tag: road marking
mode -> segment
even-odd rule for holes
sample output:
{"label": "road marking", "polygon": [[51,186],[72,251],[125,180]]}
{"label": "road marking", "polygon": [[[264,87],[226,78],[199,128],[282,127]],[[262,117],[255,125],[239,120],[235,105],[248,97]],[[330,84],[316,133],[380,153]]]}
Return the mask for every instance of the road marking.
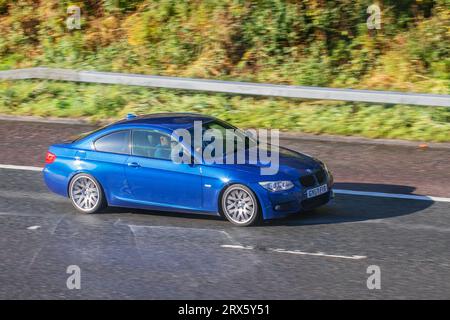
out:
{"label": "road marking", "polygon": [[333,189],[334,193],[339,194],[357,195],[364,196],[380,197],[387,198],[396,198],[400,199],[419,200],[426,201],[445,202],[450,202],[450,198],[440,197],[417,195],[398,194],[388,193],[377,192],[359,191],[340,189]]}
{"label": "road marking", "polygon": [[255,248],[251,246],[235,245],[221,245],[221,247],[226,248],[240,249],[247,250],[252,250]]}
{"label": "road marking", "polygon": [[358,260],[367,258],[367,256],[356,255],[350,256],[340,255],[326,254],[322,252],[313,253],[309,252],[305,252],[297,250],[274,249],[268,249],[271,251],[282,253],[294,254],[301,255],[320,256],[323,257],[336,258],[347,259]]}
{"label": "road marking", "polygon": [[40,226],[37,225],[33,226],[27,227],[28,230],[36,230],[40,228]]}
{"label": "road marking", "polygon": [[[355,195],[364,196],[380,197],[389,198],[405,199],[414,200],[430,201],[439,202],[450,202],[450,198],[443,197],[439,197],[423,195],[418,195],[398,194],[377,192],[361,191],[350,190],[342,189],[333,189],[334,193],[339,194]],[[12,165],[0,164],[0,169],[10,169],[32,171],[41,171],[44,169],[40,167],[26,166],[20,166]]]}
{"label": "road marking", "polygon": [[[306,252],[298,250],[289,250],[281,249],[267,248],[263,251],[268,251],[280,253],[285,253],[289,254],[302,255],[316,256],[332,258],[348,259],[355,260],[359,260],[367,258],[367,256],[358,255],[348,256],[344,255],[340,255],[326,254],[322,252],[318,252],[314,253],[310,252]],[[222,248],[227,248],[245,250],[253,250],[256,248],[252,246],[234,245],[221,245]]]}
{"label": "road marking", "polygon": [[23,170],[30,171],[41,171],[44,169],[40,167],[26,166],[20,166],[12,165],[0,164],[0,168],[5,169]]}

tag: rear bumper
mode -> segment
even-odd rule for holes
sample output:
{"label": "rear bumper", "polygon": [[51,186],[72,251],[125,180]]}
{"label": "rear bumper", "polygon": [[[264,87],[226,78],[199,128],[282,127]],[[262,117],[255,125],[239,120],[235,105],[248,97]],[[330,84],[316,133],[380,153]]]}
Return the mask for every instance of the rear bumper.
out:
{"label": "rear bumper", "polygon": [[52,164],[46,166],[43,171],[43,178],[45,183],[49,189],[53,192],[62,196],[68,197],[67,187],[68,185],[68,178],[64,171],[58,170],[58,167]]}

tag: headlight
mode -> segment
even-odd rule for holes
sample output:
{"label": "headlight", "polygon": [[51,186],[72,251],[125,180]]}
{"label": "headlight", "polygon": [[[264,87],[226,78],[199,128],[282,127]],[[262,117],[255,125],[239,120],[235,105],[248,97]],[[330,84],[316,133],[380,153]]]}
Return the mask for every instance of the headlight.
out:
{"label": "headlight", "polygon": [[260,185],[266,189],[272,192],[288,190],[294,187],[294,184],[290,181],[268,181],[266,182],[259,182]]}

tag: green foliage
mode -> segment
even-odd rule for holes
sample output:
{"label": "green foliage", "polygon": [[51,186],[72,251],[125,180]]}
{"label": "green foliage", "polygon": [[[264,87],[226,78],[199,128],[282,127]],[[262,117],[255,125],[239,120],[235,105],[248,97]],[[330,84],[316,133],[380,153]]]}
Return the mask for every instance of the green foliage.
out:
{"label": "green foliage", "polygon": [[277,128],[282,130],[299,131],[317,134],[355,135],[376,138],[394,138],[429,141],[450,142],[450,109],[400,105],[392,106],[342,102],[315,102],[292,99],[245,97],[221,94],[198,93],[170,90],[160,90],[137,87],[106,85],[97,85],[42,81],[0,82],[0,113],[19,115],[28,115],[84,118],[94,122],[105,122],[122,118],[128,113],[143,114],[161,112],[196,112],[213,115],[244,128]]}
{"label": "green foliage", "polygon": [[[304,85],[409,91],[450,94],[450,0],[333,0],[327,1],[305,0],[130,0],[82,0],[10,1],[0,0],[0,70],[22,67],[41,66],[124,72]],[[449,118],[447,110],[400,106],[393,107],[342,103],[308,102],[198,94],[174,91],[160,91],[120,87],[75,85],[56,83],[16,83],[1,83],[0,112],[69,117],[83,116],[95,120],[120,116],[128,111],[147,112],[180,110],[212,113],[244,126],[274,127],[318,133],[352,134],[377,137],[396,137],[449,141]],[[375,2],[382,8],[382,30],[367,30],[367,7]],[[68,5],[80,5],[82,30],[68,30],[65,23]]]}
{"label": "green foliage", "polygon": [[[367,7],[374,2],[368,0],[300,1],[276,0],[186,0],[146,0],[62,1],[52,0],[44,1],[22,0],[11,2],[0,0],[0,68],[39,65],[95,69],[107,71],[130,71],[146,73],[185,76],[251,80],[255,81],[304,85],[383,88],[426,92],[432,87],[434,92],[448,93],[450,85],[449,73],[450,45],[448,0],[378,0],[382,10],[382,30],[371,31],[366,28]],[[82,30],[68,30],[65,25],[67,7],[74,4],[81,6]],[[399,75],[392,71],[398,62],[385,56],[397,56],[404,60],[404,79],[394,79]],[[28,58],[23,59],[16,55],[25,52]]]}

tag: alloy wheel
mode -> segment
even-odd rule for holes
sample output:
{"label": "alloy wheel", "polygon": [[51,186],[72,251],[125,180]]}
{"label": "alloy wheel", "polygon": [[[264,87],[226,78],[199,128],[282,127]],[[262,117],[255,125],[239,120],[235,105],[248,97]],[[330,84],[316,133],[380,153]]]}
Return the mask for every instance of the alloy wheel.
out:
{"label": "alloy wheel", "polygon": [[255,218],[257,214],[257,206],[256,201],[250,190],[239,185],[235,185],[237,186],[232,186],[226,190],[223,196],[222,205],[223,210],[229,220],[234,223],[238,225],[247,225],[252,223]]}
{"label": "alloy wheel", "polygon": [[74,181],[72,181],[70,191],[70,196],[75,207],[81,211],[88,213],[95,211],[99,204],[101,195],[100,190],[97,184],[93,179],[88,176],[84,175],[79,176],[74,178]]}

